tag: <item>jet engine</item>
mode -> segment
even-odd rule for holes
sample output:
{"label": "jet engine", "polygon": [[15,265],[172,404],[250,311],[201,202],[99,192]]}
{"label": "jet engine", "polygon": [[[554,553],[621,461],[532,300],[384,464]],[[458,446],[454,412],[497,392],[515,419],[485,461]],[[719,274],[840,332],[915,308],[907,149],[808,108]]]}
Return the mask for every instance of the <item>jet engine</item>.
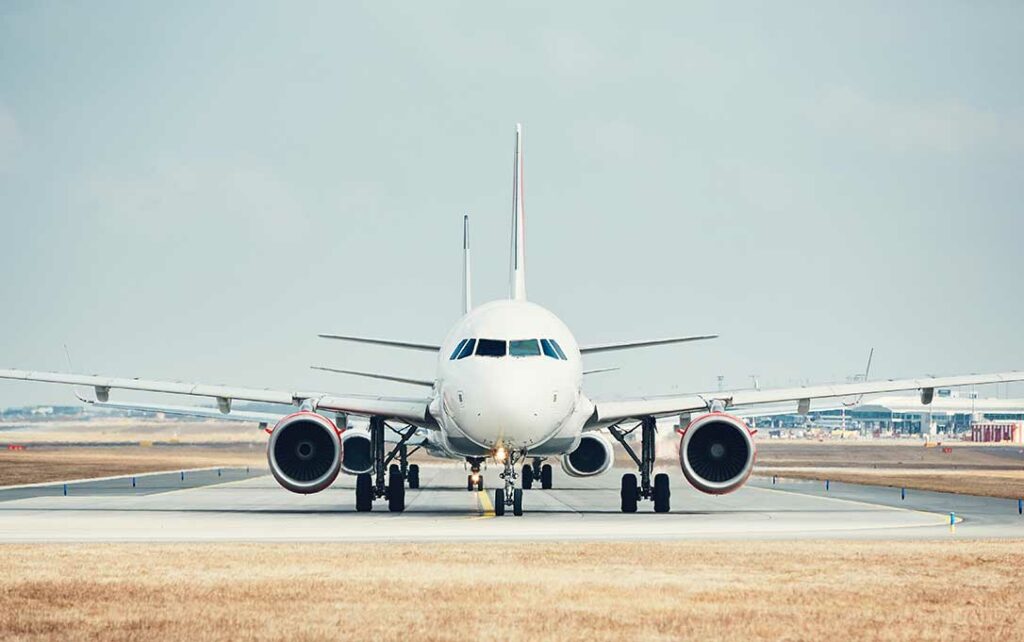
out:
{"label": "jet engine", "polygon": [[614,455],[611,444],[598,434],[585,434],[575,450],[561,457],[561,467],[566,474],[573,477],[584,477],[596,475],[603,473],[609,469],[613,463]]}
{"label": "jet engine", "polygon": [[342,453],[341,469],[345,474],[354,475],[372,472],[373,464],[370,435],[367,431],[349,429],[341,433]]}
{"label": "jet engine", "polygon": [[292,492],[306,494],[319,492],[331,485],[338,475],[342,460],[342,443],[335,425],[328,419],[316,413],[303,411],[288,416],[279,421],[271,433],[268,444],[268,461],[272,474],[281,485]]}
{"label": "jet engine", "polygon": [[725,494],[736,490],[744,484],[751,473],[755,459],[756,449],[750,429],[741,419],[718,412],[703,415],[693,420],[684,431],[679,450],[680,463],[685,477],[696,489],[709,494]]}

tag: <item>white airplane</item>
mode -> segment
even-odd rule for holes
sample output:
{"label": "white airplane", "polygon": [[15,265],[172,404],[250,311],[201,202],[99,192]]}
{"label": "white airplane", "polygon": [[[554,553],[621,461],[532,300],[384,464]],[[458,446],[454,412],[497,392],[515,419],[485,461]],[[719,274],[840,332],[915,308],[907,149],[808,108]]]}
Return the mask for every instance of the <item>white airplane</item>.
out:
{"label": "white airplane", "polygon": [[[768,404],[793,403],[805,415],[812,400],[844,398],[903,390],[920,390],[922,401],[929,404],[936,388],[1023,381],[1023,372],[850,383],[769,390],[746,390],[612,400],[590,399],[583,386],[585,356],[596,353],[711,339],[715,334],[581,346],[557,315],[526,299],[522,135],[517,124],[514,164],[510,298],[472,307],[470,293],[468,219],[464,227],[464,313],[440,345],[328,334],[321,337],[438,353],[437,375],[433,381],[331,368],[321,369],[421,386],[431,391],[422,397],[357,396],[293,390],[275,390],[18,370],[0,370],[0,378],[94,387],[98,405],[197,416],[214,416],[271,425],[267,454],[270,470],[282,487],[297,493],[316,493],[332,485],[340,471],[356,475],[356,510],[371,511],[374,500],[386,498],[390,511],[405,510],[405,487],[419,488],[419,467],[407,463],[411,448],[423,447],[435,455],[468,462],[467,490],[483,490],[480,466],[489,459],[502,466],[502,485],[493,491],[496,514],[523,513],[523,489],[552,487],[552,467],[543,460],[557,456],[568,476],[582,477],[605,473],[614,463],[610,437],[622,444],[639,471],[621,476],[621,511],[636,512],[639,500],[652,500],[655,513],[670,510],[669,475],[653,474],[657,419],[680,417],[679,460],[683,475],[697,490],[712,494],[728,493],[744,485],[752,470],[756,451],[751,430],[743,420]],[[109,402],[112,389],[177,394],[217,399],[217,408]],[[290,415],[232,410],[234,400],[288,405],[294,410]],[[639,453],[626,437],[639,430]],[[369,420],[356,426],[352,419]]]}

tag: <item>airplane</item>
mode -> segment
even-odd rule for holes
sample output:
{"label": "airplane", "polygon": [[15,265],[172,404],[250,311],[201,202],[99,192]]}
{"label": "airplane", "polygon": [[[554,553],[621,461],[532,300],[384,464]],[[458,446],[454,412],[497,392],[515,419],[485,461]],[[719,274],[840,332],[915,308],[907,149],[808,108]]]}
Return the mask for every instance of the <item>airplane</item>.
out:
{"label": "airplane", "polygon": [[[1024,371],[768,389],[754,389],[616,399],[591,398],[584,390],[584,375],[603,370],[584,370],[583,359],[593,354],[715,339],[716,335],[706,334],[580,346],[567,326],[551,311],[527,299],[522,126],[517,124],[514,149],[509,298],[476,306],[472,305],[468,217],[463,220],[463,314],[438,344],[323,333],[322,338],[437,354],[437,371],[432,380],[327,367],[320,369],[419,386],[426,393],[416,397],[362,396],[295,390],[280,390],[10,369],[0,371],[0,378],[93,387],[96,401],[81,399],[101,406],[255,422],[268,431],[267,456],[270,472],[281,486],[296,493],[316,493],[329,487],[342,471],[356,476],[355,503],[357,512],[371,511],[376,500],[386,500],[390,512],[405,510],[405,487],[419,488],[419,468],[407,459],[417,449],[468,463],[467,491],[483,491],[482,464],[493,461],[501,467],[500,484],[494,490],[494,514],[523,515],[524,490],[553,488],[551,458],[558,458],[564,473],[577,478],[608,472],[613,463],[613,440],[622,446],[637,468],[621,476],[620,511],[635,514],[641,500],[651,502],[656,513],[670,512],[669,475],[654,472],[657,420],[679,417],[678,457],[683,477],[699,491],[710,494],[730,493],[745,485],[757,457],[753,432],[743,418],[770,404],[796,404],[796,411],[806,415],[812,402],[905,390],[919,390],[923,403],[930,403],[936,388],[1023,381]],[[216,399],[217,408],[110,402],[112,390],[144,391]],[[286,414],[231,409],[234,401],[276,404],[290,408]]]}

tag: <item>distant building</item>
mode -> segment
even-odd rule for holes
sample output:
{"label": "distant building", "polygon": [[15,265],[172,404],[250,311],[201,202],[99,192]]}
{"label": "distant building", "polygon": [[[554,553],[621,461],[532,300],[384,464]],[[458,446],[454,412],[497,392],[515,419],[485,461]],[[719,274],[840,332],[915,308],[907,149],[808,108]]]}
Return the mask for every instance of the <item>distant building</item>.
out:
{"label": "distant building", "polygon": [[796,427],[810,424],[827,428],[855,429],[867,434],[899,433],[904,434],[970,433],[974,423],[995,422],[1024,422],[1024,399],[978,398],[975,393],[938,389],[930,405],[921,404],[920,396],[886,396],[863,400],[860,404],[842,409],[812,410],[806,417],[791,412],[768,412],[759,422],[771,427]]}
{"label": "distant building", "polygon": [[971,425],[971,441],[978,442],[997,442],[1024,443],[1024,421],[988,421],[986,422],[976,422]]}

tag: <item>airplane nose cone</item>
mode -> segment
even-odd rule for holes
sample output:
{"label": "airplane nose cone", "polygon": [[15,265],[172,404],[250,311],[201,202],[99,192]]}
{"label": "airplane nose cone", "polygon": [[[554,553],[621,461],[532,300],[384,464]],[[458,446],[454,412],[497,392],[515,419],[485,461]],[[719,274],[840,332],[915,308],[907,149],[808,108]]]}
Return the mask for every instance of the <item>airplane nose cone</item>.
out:
{"label": "airplane nose cone", "polygon": [[515,449],[528,448],[549,438],[558,428],[565,415],[561,401],[555,387],[551,382],[517,378],[503,381],[476,382],[471,389],[462,390],[462,401],[454,415],[459,427],[475,442],[487,447],[503,446]]}

